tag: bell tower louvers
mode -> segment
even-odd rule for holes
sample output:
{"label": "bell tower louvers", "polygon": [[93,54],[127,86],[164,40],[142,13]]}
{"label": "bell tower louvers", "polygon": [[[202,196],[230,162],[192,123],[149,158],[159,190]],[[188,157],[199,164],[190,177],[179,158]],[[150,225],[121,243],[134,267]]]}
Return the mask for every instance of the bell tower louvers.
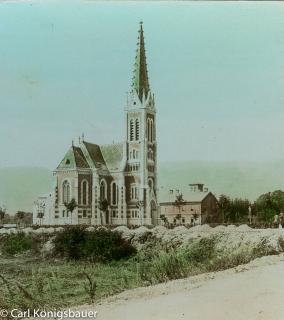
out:
{"label": "bell tower louvers", "polygon": [[140,21],[140,28],[138,34],[138,39],[131,90],[127,96],[127,102],[125,110],[126,134],[126,164],[125,182],[128,190],[127,201],[127,219],[130,224],[137,220],[142,225],[158,224],[157,205],[157,154],[156,131],[156,113],[154,96],[150,89],[147,68],[143,25]]}

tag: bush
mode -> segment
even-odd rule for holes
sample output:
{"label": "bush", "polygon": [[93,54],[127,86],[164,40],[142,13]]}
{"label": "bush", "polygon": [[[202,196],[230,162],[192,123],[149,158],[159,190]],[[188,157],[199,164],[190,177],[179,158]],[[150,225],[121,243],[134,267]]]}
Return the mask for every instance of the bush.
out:
{"label": "bush", "polygon": [[188,260],[194,265],[208,262],[209,261],[216,255],[215,250],[215,243],[213,239],[206,238],[202,238],[201,240],[195,243],[194,243],[189,247],[187,255],[188,255]]}
{"label": "bush", "polygon": [[118,232],[113,232],[109,230],[100,229],[92,232],[86,231],[84,227],[78,226],[68,228],[57,234],[54,240],[54,253],[57,255],[63,255],[70,259],[78,260],[79,259],[89,259],[96,262],[104,262],[114,260],[118,260],[129,257],[137,252],[136,250],[128,241],[124,240]]}
{"label": "bush", "polygon": [[23,233],[19,233],[17,234],[13,234],[9,235],[5,238],[3,242],[2,251],[4,254],[13,255],[15,254],[24,252],[32,249],[32,238],[30,235],[26,235]]}

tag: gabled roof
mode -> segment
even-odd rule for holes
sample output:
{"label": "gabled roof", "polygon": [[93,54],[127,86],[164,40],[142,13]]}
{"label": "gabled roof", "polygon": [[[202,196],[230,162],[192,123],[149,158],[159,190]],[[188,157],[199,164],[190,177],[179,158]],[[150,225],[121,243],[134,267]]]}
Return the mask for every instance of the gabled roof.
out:
{"label": "gabled roof", "polygon": [[71,146],[69,150],[67,152],[57,168],[58,169],[66,169],[85,168],[89,168],[89,166],[82,151],[79,147]]}
{"label": "gabled roof", "polygon": [[[179,190],[179,193],[183,195],[183,200],[186,202],[191,202],[200,203],[212,192],[199,192],[201,191],[191,192],[190,190],[184,189],[186,190]],[[169,188],[165,189],[166,188],[161,188],[159,191],[159,199],[160,203],[168,203],[175,202],[178,192],[174,188],[172,193]]]}

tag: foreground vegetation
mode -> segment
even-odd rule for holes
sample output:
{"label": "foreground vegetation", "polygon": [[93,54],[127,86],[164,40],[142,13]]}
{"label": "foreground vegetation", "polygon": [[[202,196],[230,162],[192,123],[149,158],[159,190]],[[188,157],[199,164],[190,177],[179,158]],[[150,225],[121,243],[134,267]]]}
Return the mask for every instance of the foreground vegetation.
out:
{"label": "foreground vegetation", "polygon": [[[251,250],[232,252],[218,252],[216,245],[217,238],[202,238],[187,245],[175,247],[165,246],[155,238],[149,239],[144,239],[144,245],[137,252],[130,242],[125,240],[117,233],[99,230],[92,232],[88,232],[79,227],[67,229],[56,236],[53,241],[54,246],[50,255],[43,258],[39,249],[40,240],[25,234],[9,235],[0,241],[0,247],[2,254],[0,262],[0,309],[20,308],[24,310],[28,308],[45,308],[62,307],[97,302],[102,298],[132,288],[154,284],[206,272],[222,270],[242,264],[260,256],[277,253],[264,243]],[[284,250],[284,240],[280,244]]]}

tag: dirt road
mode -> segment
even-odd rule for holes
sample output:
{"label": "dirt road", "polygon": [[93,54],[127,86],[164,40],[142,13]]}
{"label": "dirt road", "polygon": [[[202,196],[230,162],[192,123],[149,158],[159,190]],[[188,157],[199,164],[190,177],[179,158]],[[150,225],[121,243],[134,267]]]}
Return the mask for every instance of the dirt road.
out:
{"label": "dirt road", "polygon": [[[220,272],[201,275],[146,288],[141,288],[127,291],[105,301],[100,305],[94,306],[98,313],[97,319],[102,320],[182,320],[186,319],[193,320],[253,320],[257,319],[276,320],[284,320],[284,255],[260,258],[247,265]],[[84,310],[93,308],[81,306]]]}

